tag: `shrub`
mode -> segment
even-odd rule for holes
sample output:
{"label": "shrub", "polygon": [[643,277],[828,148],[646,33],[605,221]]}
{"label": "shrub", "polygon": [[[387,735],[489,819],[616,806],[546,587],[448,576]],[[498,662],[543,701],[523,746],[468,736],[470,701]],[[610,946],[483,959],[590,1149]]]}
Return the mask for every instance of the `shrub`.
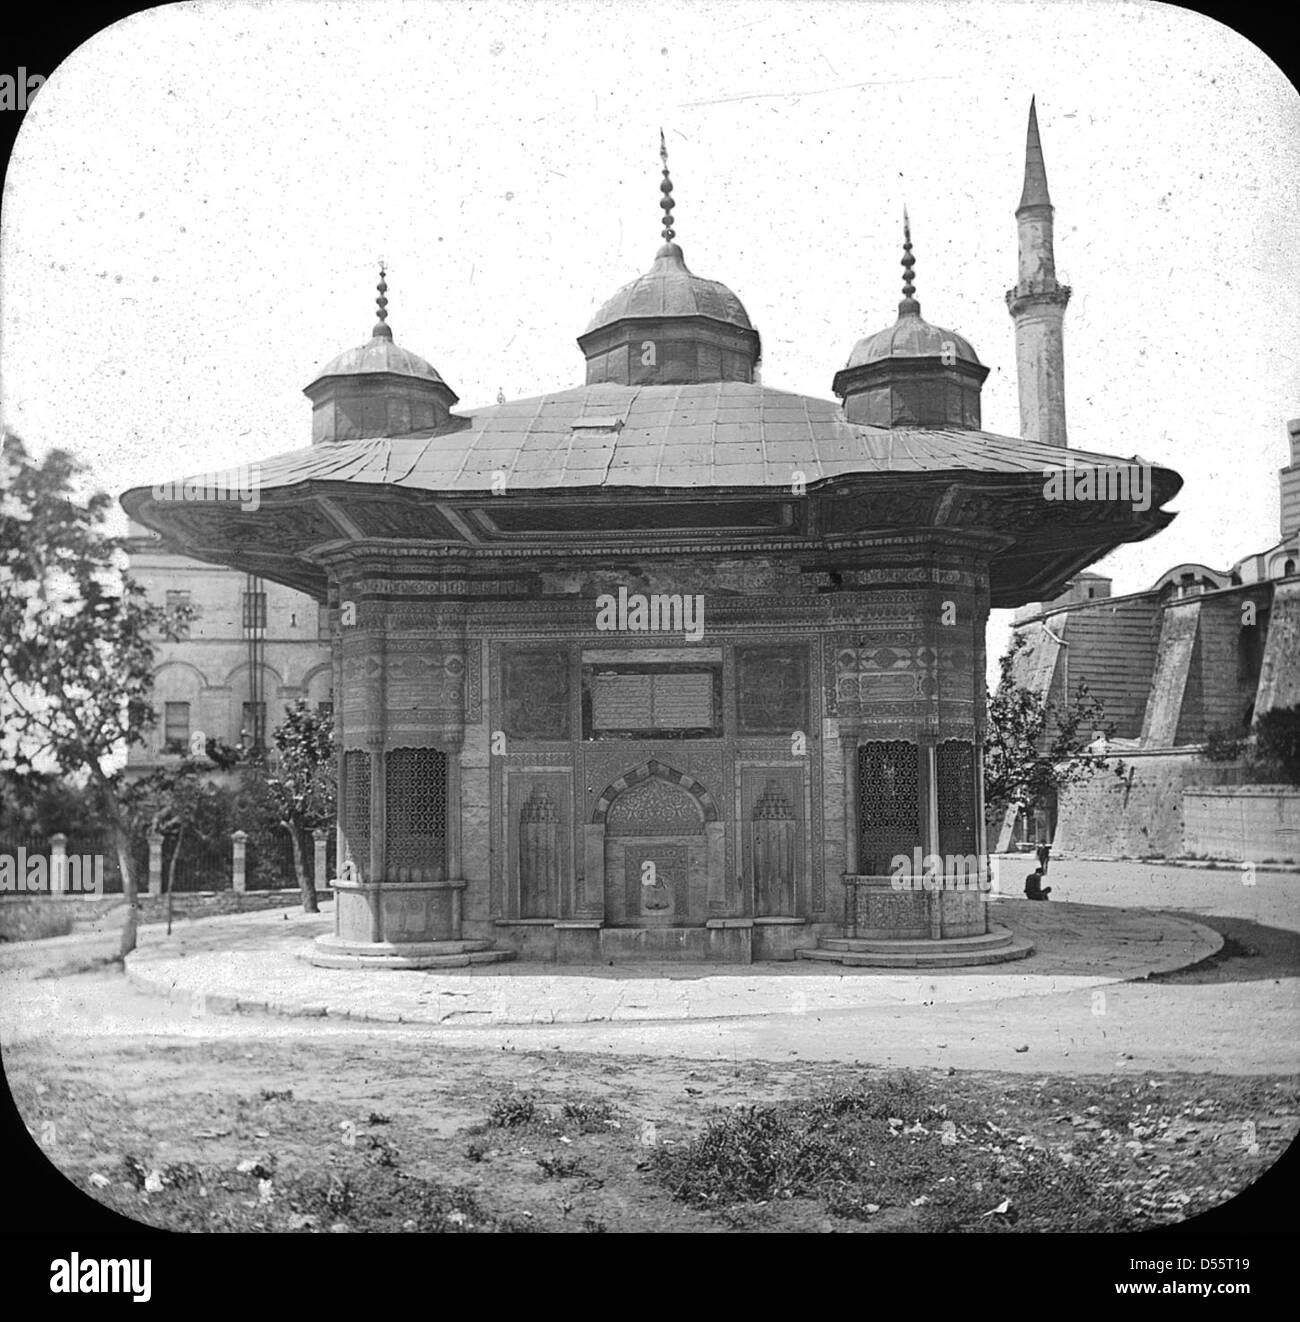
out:
{"label": "shrub", "polygon": [[530,1094],[516,1093],[496,1099],[490,1106],[487,1122],[489,1126],[499,1128],[520,1128],[531,1124],[540,1117],[535,1099]]}
{"label": "shrub", "polygon": [[1236,761],[1241,757],[1247,746],[1247,736],[1233,732],[1225,727],[1218,726],[1207,731],[1203,747],[1199,755],[1202,760],[1218,763]]}
{"label": "shrub", "polygon": [[1285,708],[1275,708],[1257,717],[1254,726],[1257,754],[1260,759],[1276,767],[1289,783],[1300,785],[1300,704]]}

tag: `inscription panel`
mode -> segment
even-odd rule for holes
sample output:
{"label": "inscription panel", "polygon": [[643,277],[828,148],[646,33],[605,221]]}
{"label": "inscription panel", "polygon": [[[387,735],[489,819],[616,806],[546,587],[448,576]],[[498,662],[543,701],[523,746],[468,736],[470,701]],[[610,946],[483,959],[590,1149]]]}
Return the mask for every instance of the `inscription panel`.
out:
{"label": "inscription panel", "polygon": [[712,674],[706,673],[672,673],[666,674],[597,672],[590,678],[592,726],[597,730],[671,730],[712,727],[714,721]]}
{"label": "inscription panel", "polygon": [[654,664],[631,662],[625,664],[585,665],[582,672],[583,730],[585,740],[620,738],[661,738],[678,739],[719,737],[722,732],[722,666],[717,663],[689,664]]}

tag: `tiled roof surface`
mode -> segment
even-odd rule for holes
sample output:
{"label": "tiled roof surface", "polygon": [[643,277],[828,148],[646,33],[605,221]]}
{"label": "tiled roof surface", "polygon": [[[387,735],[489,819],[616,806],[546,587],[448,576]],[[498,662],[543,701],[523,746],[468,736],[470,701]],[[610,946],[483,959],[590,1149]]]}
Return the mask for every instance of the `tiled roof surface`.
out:
{"label": "tiled roof surface", "polygon": [[753,487],[790,484],[792,470],[800,470],[808,483],[853,473],[1039,474],[1063,464],[1112,466],[1132,461],[978,431],[930,429],[881,429],[847,423],[838,403],[746,383],[728,382],[665,386],[591,385],[476,410],[435,431],[404,436],[322,444],[256,462],[264,492],[313,480],[383,485],[401,489],[467,493],[489,490],[496,474],[505,473],[511,490],[661,486],[682,489]]}

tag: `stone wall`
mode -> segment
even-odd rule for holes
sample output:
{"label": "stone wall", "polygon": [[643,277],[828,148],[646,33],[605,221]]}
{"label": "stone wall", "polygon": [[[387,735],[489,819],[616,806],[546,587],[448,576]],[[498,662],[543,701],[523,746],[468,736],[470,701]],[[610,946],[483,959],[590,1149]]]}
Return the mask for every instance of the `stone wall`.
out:
{"label": "stone wall", "polygon": [[1125,773],[1120,778],[1108,770],[1098,771],[1091,779],[1061,795],[1054,846],[1061,854],[1122,858],[1177,857],[1184,853],[1183,803],[1185,787],[1239,785],[1243,774],[1237,764],[1203,762],[1193,754],[1126,754],[1122,759]]}
{"label": "stone wall", "polygon": [[1300,789],[1268,786],[1248,786],[1232,788],[1208,788],[1183,791],[1183,850],[1188,857],[1264,862],[1297,861],[1300,857]]}

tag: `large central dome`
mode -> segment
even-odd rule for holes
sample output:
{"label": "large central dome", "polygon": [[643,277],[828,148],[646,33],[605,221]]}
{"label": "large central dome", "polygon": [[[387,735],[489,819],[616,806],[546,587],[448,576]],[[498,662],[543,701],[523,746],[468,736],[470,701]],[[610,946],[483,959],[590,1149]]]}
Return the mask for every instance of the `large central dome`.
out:
{"label": "large central dome", "polygon": [[666,151],[661,134],[663,240],[650,270],[622,288],[601,306],[578,341],[587,361],[587,384],[611,382],[626,385],[665,385],[731,381],[752,382],[761,350],[760,338],[739,298],[724,284],[695,275],[686,265],[682,250],[674,241],[672,183],[668,173]]}
{"label": "large central dome", "polygon": [[724,284],[695,275],[686,267],[682,248],[675,243],[667,243],[658,250],[652,269],[622,288],[603,305],[590,322],[584,335],[626,319],[692,316],[705,317],[729,325],[752,331],[752,324],[740,299]]}

